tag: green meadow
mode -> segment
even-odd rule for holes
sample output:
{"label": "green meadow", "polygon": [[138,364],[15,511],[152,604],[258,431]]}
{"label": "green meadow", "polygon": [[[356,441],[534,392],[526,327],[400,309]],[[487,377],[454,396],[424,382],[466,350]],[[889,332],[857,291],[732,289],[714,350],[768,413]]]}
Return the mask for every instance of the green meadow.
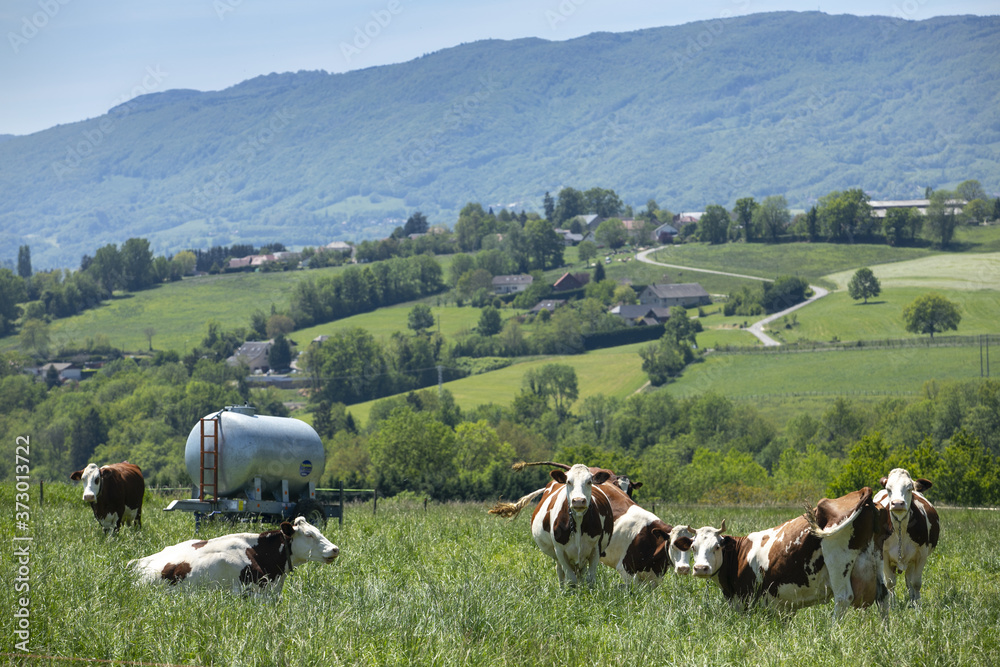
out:
{"label": "green meadow", "polygon": [[[158,511],[168,499],[147,492],[143,528],[105,537],[79,497],[79,487],[56,483],[45,486],[45,507],[38,507],[37,486],[31,489],[29,591],[15,592],[16,559],[0,558],[1,602],[6,612],[0,621],[0,654],[13,664],[75,664],[78,660],[119,664],[207,665],[252,667],[336,665],[575,665],[614,664],[693,665],[996,664],[1000,659],[1000,556],[995,546],[996,518],[983,511],[941,508],[942,540],[925,567],[920,611],[906,609],[902,583],[884,622],[876,609],[851,610],[835,624],[832,602],[785,615],[758,608],[742,614],[731,609],[714,583],[669,574],[658,588],[624,588],[617,573],[602,565],[595,586],[561,591],[553,562],[532,543],[527,515],[510,521],[489,517],[483,504],[423,504],[420,499],[380,501],[375,515],[369,503],[348,506],[342,528],[332,521],[323,532],[342,550],[335,564],[302,564],[288,577],[281,598],[252,599],[212,590],[187,591],[136,583],[126,563],[195,536],[191,515]],[[801,507],[748,508],[658,505],[657,514],[670,524],[719,525],[724,518],[731,533],[740,534],[773,526],[802,513]],[[29,597],[30,659],[16,653],[14,629],[19,596]],[[257,532],[271,526],[217,522],[204,523],[199,539],[245,530]],[[13,485],[0,486],[4,506],[13,506]]]}

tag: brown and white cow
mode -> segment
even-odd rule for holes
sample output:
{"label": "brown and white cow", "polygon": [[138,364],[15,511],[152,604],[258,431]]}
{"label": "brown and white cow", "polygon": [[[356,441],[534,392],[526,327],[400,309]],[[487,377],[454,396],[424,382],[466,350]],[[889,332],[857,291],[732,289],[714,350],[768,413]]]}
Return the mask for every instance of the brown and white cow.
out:
{"label": "brown and white cow", "polygon": [[904,571],[911,606],[919,604],[923,570],[929,555],[938,543],[940,528],[938,513],[921,493],[933,486],[930,481],[922,478],[912,479],[908,471],[897,467],[879,481],[884,488],[874,498],[875,503],[888,511],[893,522],[893,533],[885,542],[883,548],[883,564],[886,583],[890,591],[894,590],[897,574]]}
{"label": "brown and white cow", "polygon": [[[607,480],[593,487],[602,490],[610,504],[614,523],[611,538],[600,558],[601,563],[619,572],[625,583],[644,582],[654,586],[658,584],[666,572],[678,562],[673,555],[683,553],[672,544],[673,528],[654,514],[640,507],[627,495],[618,482],[621,478],[606,470],[592,467],[588,471],[595,475],[602,474]],[[512,504],[496,503],[490,513],[512,518],[529,502],[546,490],[541,488]],[[552,464],[562,469],[562,464]]]}
{"label": "brown and white cow", "polygon": [[699,528],[691,546],[694,577],[713,579],[734,607],[741,610],[758,601],[785,610],[794,610],[835,599],[835,617],[840,618],[849,606],[864,607],[876,602],[884,615],[887,595],[881,564],[881,549],[886,535],[891,529],[886,513],[873,503],[871,489],[866,487],[836,499],[824,499],[812,510],[779,526],[740,537],[724,536],[725,521],[721,528],[705,527]]}
{"label": "brown and white cow", "polygon": [[675,525],[670,532],[669,545],[669,556],[676,574],[681,575],[689,575],[691,571],[690,557],[691,559],[690,545],[697,533],[688,525]]}
{"label": "brown and white cow", "polygon": [[550,474],[553,480],[545,487],[529,494],[517,502],[519,509],[541,493],[541,498],[533,513],[531,523],[532,536],[542,552],[555,560],[560,585],[577,585],[583,577],[592,585],[596,580],[596,572],[600,557],[612,537],[614,521],[608,496],[598,486],[608,478],[606,470],[593,475],[585,465],[578,464],[571,467],[569,471],[553,470]]}
{"label": "brown and white cow", "polygon": [[237,533],[204,540],[195,539],[168,547],[159,552],[130,563],[143,582],[165,582],[172,586],[220,588],[243,594],[280,593],[286,576],[297,566],[310,561],[331,563],[339,556],[339,549],[302,517],[297,517],[293,523],[283,522],[279,529],[260,533]]}
{"label": "brown and white cow", "polygon": [[[633,498],[633,492],[642,486],[642,482],[634,482],[625,474],[620,475],[608,470],[596,467],[589,467],[590,473],[595,474],[602,471],[606,472],[611,476],[604,484],[613,484],[626,493],[629,498]],[[529,462],[520,461],[513,464],[511,469],[519,471],[526,467],[537,466],[547,466],[559,468],[565,471],[569,470],[571,465],[549,461]]]}
{"label": "brown and white cow", "polygon": [[106,531],[117,531],[124,522],[141,528],[141,513],[145,486],[143,476],[139,466],[126,462],[99,467],[91,462],[86,468],[72,473],[70,479],[74,481],[84,480],[82,499],[90,504],[95,517]]}

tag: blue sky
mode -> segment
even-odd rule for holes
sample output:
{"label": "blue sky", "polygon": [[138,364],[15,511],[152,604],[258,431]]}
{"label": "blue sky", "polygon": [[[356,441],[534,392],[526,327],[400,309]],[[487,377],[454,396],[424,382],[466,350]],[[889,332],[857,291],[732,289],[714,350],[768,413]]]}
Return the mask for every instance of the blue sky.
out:
{"label": "blue sky", "polygon": [[1000,13],[999,1],[875,0],[833,2],[791,2],[760,0],[639,1],[625,0],[156,0],[4,0],[0,12],[3,42],[0,46],[0,133],[25,134],[103,114],[110,108],[139,94],[181,88],[216,91],[261,74],[303,70],[344,71],[404,61],[459,44],[488,38],[513,39],[530,36],[563,41],[597,31],[619,32],[779,10],[820,10],[830,14],[885,15],[917,21],[939,15]]}

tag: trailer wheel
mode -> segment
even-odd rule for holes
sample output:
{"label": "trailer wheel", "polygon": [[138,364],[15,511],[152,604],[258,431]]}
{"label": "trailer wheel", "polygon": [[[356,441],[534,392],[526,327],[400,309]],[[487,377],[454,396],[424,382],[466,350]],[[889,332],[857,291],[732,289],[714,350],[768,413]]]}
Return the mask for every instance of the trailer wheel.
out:
{"label": "trailer wheel", "polygon": [[293,512],[293,517],[303,516],[310,524],[320,528],[325,528],[327,523],[326,515],[322,506],[317,501],[310,498],[306,498],[299,501],[296,505]]}

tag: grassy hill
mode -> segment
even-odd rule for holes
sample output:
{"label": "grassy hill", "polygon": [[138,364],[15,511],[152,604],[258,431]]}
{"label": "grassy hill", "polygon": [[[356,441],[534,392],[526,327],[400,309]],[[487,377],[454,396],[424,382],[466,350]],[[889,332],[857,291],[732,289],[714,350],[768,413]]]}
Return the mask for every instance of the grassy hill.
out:
{"label": "grassy hill", "polygon": [[0,260],[13,259],[17,246],[30,244],[35,268],[74,267],[99,246],[137,236],[149,238],[156,253],[235,242],[281,242],[292,246],[382,235],[418,208],[434,223],[452,224],[465,201],[539,209],[543,193],[564,187],[611,187],[636,208],[652,198],[671,210],[701,209],[708,203],[732,204],[738,196],[784,194],[793,206],[805,205],[833,190],[860,186],[875,198],[921,196],[926,185],[941,187],[976,177],[991,194],[1000,191],[999,17],[941,17],[924,21],[787,12],[762,14],[619,34],[599,33],[559,43],[533,39],[472,42],[400,64],[337,74],[306,72],[264,75],[222,91],[173,90],[139,97],[96,118],[0,141]]}

